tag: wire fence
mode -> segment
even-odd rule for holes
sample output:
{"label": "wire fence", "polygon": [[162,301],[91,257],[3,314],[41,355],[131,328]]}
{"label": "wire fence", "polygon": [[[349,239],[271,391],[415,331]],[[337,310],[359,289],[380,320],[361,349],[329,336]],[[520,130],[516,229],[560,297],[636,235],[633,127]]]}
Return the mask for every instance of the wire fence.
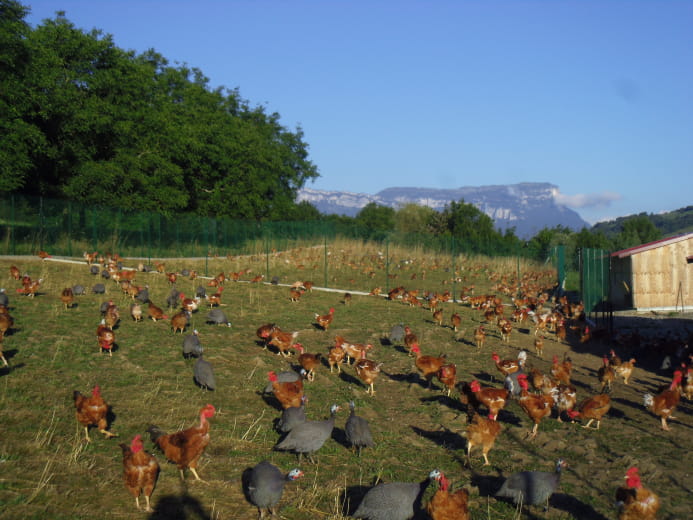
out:
{"label": "wire fence", "polygon": [[[497,252],[491,247],[474,247],[454,237],[439,237],[429,234],[374,233],[353,225],[342,225],[337,221],[256,222],[184,214],[168,217],[152,212],[84,205],[77,202],[11,194],[0,198],[0,253],[7,255],[33,255],[46,250],[55,256],[80,257],[86,251],[112,252],[124,257],[141,258],[151,263],[152,259],[175,258],[204,258],[245,255],[267,255],[272,252],[289,250],[300,247],[326,246],[338,238],[352,239],[379,243],[385,253],[391,244],[432,252],[449,258],[449,269],[454,272],[466,255],[481,254],[491,257],[517,258],[517,275],[519,280],[525,250]],[[583,250],[577,262],[566,258],[565,247],[559,246],[552,249],[547,260],[557,270],[557,286],[564,289],[571,265],[579,263],[580,289],[588,313],[598,309],[608,297],[609,283],[608,252]],[[326,271],[323,279],[329,280]]]}

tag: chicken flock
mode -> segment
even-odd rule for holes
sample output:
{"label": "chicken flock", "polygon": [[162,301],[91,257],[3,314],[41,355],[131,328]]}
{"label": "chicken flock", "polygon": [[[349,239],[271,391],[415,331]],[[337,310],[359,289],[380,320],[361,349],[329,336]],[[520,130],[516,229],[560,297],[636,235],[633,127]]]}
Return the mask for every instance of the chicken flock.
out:
{"label": "chicken flock", "polygon": [[[512,406],[526,416],[526,442],[533,442],[545,421],[583,422],[583,429],[599,430],[613,405],[609,394],[619,381],[630,386],[636,358],[620,359],[613,348],[603,353],[599,366],[594,367],[594,390],[590,395],[572,384],[573,366],[566,340],[571,334],[581,345],[593,339],[596,327],[586,319],[580,304],[548,293],[548,288],[542,287],[522,298],[511,298],[511,304],[495,295],[472,296],[462,293],[461,302],[479,311],[478,321],[467,325],[472,332],[468,343],[479,356],[488,356],[488,378],[459,379],[461,371],[448,355],[421,341],[426,330],[417,335],[409,324],[396,323],[378,345],[329,334],[341,318],[333,306],[326,312],[312,312],[312,327],[326,338],[322,352],[299,342],[301,330],[283,330],[275,321],[259,325],[255,334],[258,346],[267,354],[266,363],[293,363],[288,371],[269,371],[262,396],[279,410],[275,450],[295,452],[299,466],[305,457],[315,465],[317,454],[332,436],[341,406],[335,402],[320,420],[310,420],[305,411],[312,385],[320,385],[315,375],[328,366],[322,377],[339,377],[348,370],[347,385],[359,383],[365,399],[375,399],[375,386],[387,367],[377,359],[380,348],[396,348],[412,360],[407,382],[457,400],[466,411],[467,425],[449,425],[466,438],[466,466],[473,467],[472,450],[479,447],[484,466],[492,465],[488,458],[497,438],[509,428],[504,423],[504,412]],[[194,298],[186,295],[175,287],[183,278],[204,283],[196,272],[167,272],[162,263],[153,271],[164,275],[172,288],[164,308],[151,301],[147,285],[136,285],[136,276],[147,269],[123,269],[120,257],[99,258],[97,253],[84,254],[91,273],[113,281],[130,304],[123,306],[110,299],[102,303],[96,329],[96,350],[110,357],[120,354],[116,334],[124,306],[133,322],[170,322],[169,334],[184,335],[182,356],[195,359],[193,379],[200,389],[212,391],[217,387],[211,363],[204,359],[199,330],[190,328],[195,313],[206,312],[206,324],[232,326],[222,308],[229,298],[224,291],[227,280],[239,281],[245,273],[221,273],[196,289]],[[470,490],[459,485],[452,492],[450,482],[441,470],[435,468],[423,481],[379,483],[369,490],[351,515],[355,518],[406,520],[423,510],[434,520],[469,519]],[[176,466],[183,482],[187,469],[197,482],[202,480],[196,469],[214,435],[209,422],[216,414],[215,406],[207,404],[200,409],[197,423],[170,434],[151,423],[146,428],[154,451]],[[150,500],[162,469],[155,455],[146,451],[139,433],[127,444],[121,443],[124,485],[140,509],[140,496],[145,497],[144,510],[152,511]],[[286,473],[265,460],[249,470],[242,485],[248,501],[256,507],[260,518],[276,514],[284,485],[305,475],[298,467]],[[495,496],[520,504],[549,506],[550,498],[560,484],[561,471],[570,464],[560,458],[554,472],[522,471],[507,477]],[[680,363],[674,370],[668,387],[643,394],[643,406],[659,419],[661,429],[667,431],[681,398],[693,399],[693,379],[690,358],[679,353]],[[624,485],[615,491],[618,519],[655,518],[661,502],[656,494],[642,486],[637,467],[627,469]],[[118,435],[108,430],[110,407],[97,384],[86,396],[76,389],[73,394],[74,408],[86,442],[93,442],[88,430],[94,426],[107,440]],[[521,326],[533,334],[536,359],[542,361],[547,341],[564,346],[562,359],[555,354],[549,369],[543,372],[528,364],[528,351],[518,350],[515,357],[503,359],[496,353],[485,354],[488,339],[497,339],[496,345],[508,345]],[[344,425],[346,443],[363,459],[377,446],[379,436],[372,431],[369,421],[357,414],[353,400]],[[386,295],[391,300],[430,311],[430,324],[443,328],[444,303],[451,301],[450,293],[420,295],[399,286]],[[0,360],[7,367],[2,348],[5,337],[15,324],[6,290],[0,290]],[[42,279],[34,280],[12,265],[9,277],[22,283],[16,294],[31,298],[41,297]],[[290,285],[288,302],[303,306],[315,285],[307,280]],[[65,287],[58,296],[65,313],[74,310],[83,288]],[[466,325],[459,313],[450,313],[449,327],[455,335]],[[419,502],[430,481],[437,485],[425,504]],[[355,304],[350,292],[341,304]],[[262,277],[254,276],[248,282],[262,282]],[[93,294],[104,294],[102,290],[94,285]]]}

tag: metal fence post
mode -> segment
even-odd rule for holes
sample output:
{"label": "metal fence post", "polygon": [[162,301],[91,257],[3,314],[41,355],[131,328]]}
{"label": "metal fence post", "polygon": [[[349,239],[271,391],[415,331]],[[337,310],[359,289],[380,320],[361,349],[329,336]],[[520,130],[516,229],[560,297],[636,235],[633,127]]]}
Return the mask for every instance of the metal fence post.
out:
{"label": "metal fence post", "polygon": [[71,227],[72,220],[72,216],[71,201],[68,201],[68,212],[67,216],[68,222],[67,238],[68,242],[68,256],[72,256],[72,239],[71,241],[72,233],[72,225]]}
{"label": "metal fence post", "polygon": [[451,250],[452,268],[451,266],[453,280],[452,283],[453,303],[456,303],[457,300],[456,295],[457,290],[456,289],[456,282],[457,280],[456,271],[455,244],[454,235],[451,238]]}
{"label": "metal fence post", "polygon": [[328,286],[328,257],[327,240],[327,236],[328,235],[324,234],[324,287],[327,288]]}
{"label": "metal fence post", "polygon": [[386,293],[389,293],[389,267],[390,263],[389,248],[389,237],[386,237],[385,241],[386,261],[385,265],[386,269],[386,281],[385,283]]}
{"label": "metal fence post", "polygon": [[266,279],[269,280],[270,278],[269,257],[270,253],[270,237],[265,233],[262,234],[265,235],[265,245],[266,267]]}
{"label": "metal fence post", "polygon": [[15,204],[14,193],[11,197],[11,216],[10,223],[11,221],[10,234],[10,245],[13,256],[16,254],[14,235],[15,235],[14,231],[15,217]]}
{"label": "metal fence post", "polygon": [[39,251],[44,249],[43,241],[44,229],[44,221],[43,202],[43,198],[41,195],[39,198]]}

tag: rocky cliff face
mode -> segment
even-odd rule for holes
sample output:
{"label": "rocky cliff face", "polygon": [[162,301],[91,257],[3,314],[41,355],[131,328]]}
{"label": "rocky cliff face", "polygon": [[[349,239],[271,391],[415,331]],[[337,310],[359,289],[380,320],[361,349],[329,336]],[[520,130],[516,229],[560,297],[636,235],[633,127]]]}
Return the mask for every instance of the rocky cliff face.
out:
{"label": "rocky cliff face", "polygon": [[336,191],[325,191],[306,188],[299,191],[297,201],[310,201],[321,213],[354,216],[366,205],[371,202],[395,208],[407,203],[414,203],[430,207],[439,211],[452,201],[462,201],[473,205],[493,219],[498,229],[503,230],[514,227],[517,235],[522,239],[530,238],[545,227],[551,228],[560,225],[576,231],[589,226],[576,212],[564,206],[556,205],[554,196],[559,188],[551,183],[520,183],[515,185],[497,186],[465,187],[453,189],[413,188],[394,187],[385,189],[374,195]]}

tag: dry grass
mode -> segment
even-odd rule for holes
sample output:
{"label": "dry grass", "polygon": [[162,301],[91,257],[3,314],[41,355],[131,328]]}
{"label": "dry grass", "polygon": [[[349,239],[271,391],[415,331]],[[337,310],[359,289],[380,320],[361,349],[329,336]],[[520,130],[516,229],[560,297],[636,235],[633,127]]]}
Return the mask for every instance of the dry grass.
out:
{"label": "dry grass", "polygon": [[[346,411],[338,415],[335,432],[318,454],[318,465],[304,464],[305,478],[286,487],[280,513],[287,519],[342,519],[355,509],[364,491],[377,480],[421,481],[436,466],[444,471],[456,485],[470,488],[473,519],[519,518],[590,519],[614,518],[613,494],[628,464],[639,464],[645,483],[663,496],[662,518],[683,518],[690,491],[685,472],[690,463],[691,406],[683,402],[669,434],[659,430],[657,420],[642,409],[639,396],[667,379],[639,363],[630,388],[617,384],[613,394],[614,410],[597,433],[551,420],[542,423],[538,438],[530,443],[523,440],[529,421],[513,403],[500,416],[505,428],[489,455],[492,465],[483,469],[477,457],[471,470],[464,465],[465,408],[454,393],[451,399],[424,387],[403,348],[382,342],[393,324],[403,322],[415,329],[425,354],[445,353],[457,366],[460,379],[476,378],[489,385],[496,370],[489,358],[492,350],[507,358],[526,347],[532,365],[546,370],[551,356],[569,349],[574,360],[579,396],[590,395],[605,344],[563,346],[547,337],[544,361],[535,357],[530,330],[515,330],[507,346],[492,325],[482,354],[473,346],[472,332],[483,316],[458,302],[445,304],[443,328],[434,324],[428,310],[364,294],[376,286],[459,293],[463,286],[475,285],[477,294],[493,291],[493,284],[515,279],[518,260],[493,261],[485,258],[456,258],[454,273],[451,259],[417,250],[390,250],[389,265],[377,250],[346,241],[324,247],[304,247],[291,252],[207,260],[166,260],[166,272],[194,269],[211,274],[245,271],[240,283],[227,282],[222,306],[234,325],[230,328],[205,325],[206,307],[193,316],[192,327],[199,329],[206,357],[214,366],[218,390],[203,392],[192,381],[192,363],[181,356],[182,335],[174,335],[168,321],[135,323],[127,317],[128,298],[110,281],[107,296],[80,296],[75,307],[66,311],[58,301],[61,289],[78,283],[90,287],[99,280],[89,274],[86,263],[69,264],[31,259],[0,259],[0,275],[10,297],[15,326],[3,345],[11,369],[0,371],[0,518],[96,518],[101,516],[134,517],[134,502],[122,484],[120,442],[128,442],[153,422],[169,432],[192,425],[201,406],[210,401],[219,411],[211,421],[211,442],[198,469],[206,483],[180,482],[177,469],[153,449],[145,433],[146,448],[158,457],[162,470],[152,502],[157,511],[150,518],[256,519],[258,511],[244,499],[240,478],[245,469],[266,458],[287,472],[297,464],[294,454],[271,450],[279,437],[272,427],[280,412],[273,398],[260,395],[269,370],[286,370],[292,363],[257,345],[255,328],[270,321],[287,330],[299,330],[299,340],[311,352],[326,352],[336,334],[375,345],[372,358],[384,362],[384,373],[375,381],[376,397],[370,397],[350,366],[339,376],[324,365],[317,370],[315,382],[307,385],[309,417],[325,418],[330,404],[355,400],[358,413],[370,421],[377,445],[358,458],[342,444]],[[505,475],[521,469],[549,469],[560,455],[572,464],[547,516],[536,510],[519,514],[512,505],[488,497]],[[108,440],[92,428],[88,445],[73,413],[72,390],[88,391],[98,383],[115,416],[109,428],[120,437]],[[112,359],[100,353],[93,334],[100,319],[98,307],[108,297],[123,309]],[[328,285],[336,290],[307,292],[298,303],[290,303],[288,287],[247,281],[268,268],[283,283],[310,280],[323,287],[326,257]],[[18,283],[5,277],[12,262],[35,278],[44,277],[41,293],[32,299],[14,293]],[[170,288],[164,276],[140,272],[136,283],[149,285],[153,301],[163,308]],[[334,324],[327,333],[312,325],[313,314],[335,306]],[[455,334],[448,325],[453,308],[463,316],[462,331]],[[178,289],[188,293],[207,281],[179,279]],[[521,273],[541,272],[546,268],[522,262]],[[346,290],[354,295],[349,306],[341,303]]]}

